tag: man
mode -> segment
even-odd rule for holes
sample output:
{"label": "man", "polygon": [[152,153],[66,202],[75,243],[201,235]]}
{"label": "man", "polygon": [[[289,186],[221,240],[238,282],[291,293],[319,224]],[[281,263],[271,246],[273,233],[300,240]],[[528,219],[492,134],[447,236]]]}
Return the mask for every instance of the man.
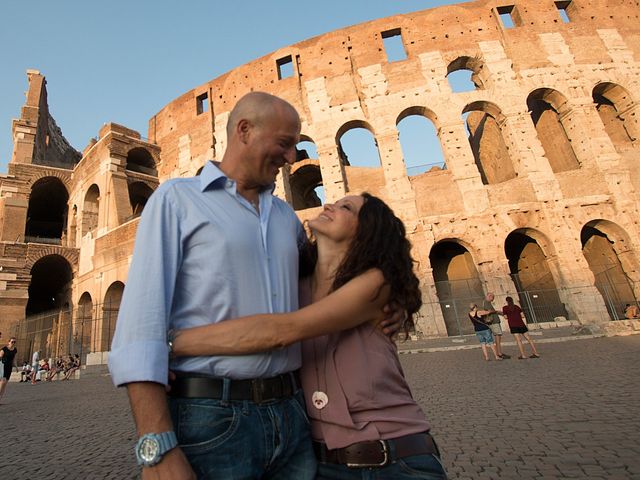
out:
{"label": "man", "polygon": [[[298,113],[289,103],[266,93],[253,92],[240,99],[229,116],[227,128],[228,146],[219,165],[209,161],[198,178],[173,179],[162,184],[147,203],[139,224],[136,244],[108,363],[115,385],[126,385],[138,433],[137,457],[143,467],[143,478],[179,479],[200,477],[205,478],[315,478],[315,461],[301,392],[294,373],[301,364],[299,344],[261,354],[232,357],[204,357],[175,359],[170,368],[177,373],[168,402],[165,392],[169,364],[168,330],[191,327],[257,313],[290,311],[298,308],[298,251],[306,240],[302,227],[291,207],[271,194],[280,167],[294,163],[301,128]],[[175,448],[174,427],[181,448]]]}
{"label": "man", "polygon": [[498,312],[494,307],[492,303],[495,297],[492,292],[488,292],[485,297],[482,308],[483,318],[484,322],[489,325],[495,340],[496,351],[499,357],[503,359],[508,359],[512,356],[503,353],[501,347],[501,343],[503,332],[501,326],[499,315],[502,312]]}

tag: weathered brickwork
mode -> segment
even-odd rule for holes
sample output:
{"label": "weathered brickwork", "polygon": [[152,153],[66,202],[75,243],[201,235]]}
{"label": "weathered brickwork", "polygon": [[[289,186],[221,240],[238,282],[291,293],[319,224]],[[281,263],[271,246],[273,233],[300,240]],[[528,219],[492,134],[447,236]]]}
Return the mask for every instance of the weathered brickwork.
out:
{"label": "weathered brickwork", "polygon": [[[48,113],[44,77],[30,70],[29,91],[21,119],[14,122],[14,156],[0,184],[0,261],[11,279],[0,279],[0,329],[12,329],[25,313],[16,316],[16,304],[26,308],[35,250],[24,248],[24,241],[37,242],[30,230],[52,235],[55,225],[34,222],[28,214],[42,179],[59,186],[57,196],[66,206],[57,254],[70,261],[69,295],[50,307],[97,305],[125,283],[139,211],[153,189],[167,178],[195,175],[208,159],[220,159],[226,146],[226,120],[236,100],[249,91],[262,90],[284,97],[301,112],[303,140],[315,143],[318,158],[301,158],[279,176],[276,192],[292,204],[303,220],[317,213],[320,204],[312,189],[322,184],[327,202],[351,192],[369,191],[386,199],[403,219],[413,242],[425,303],[417,330],[424,335],[462,334],[465,303],[493,290],[500,305],[505,296],[520,293],[520,304],[544,296],[547,314],[599,325],[619,316],[622,305],[640,299],[639,231],[640,91],[640,4],[628,0],[514,1],[482,0],[382,19],[328,33],[284,48],[235,69],[178,97],[149,120],[148,140],[121,125],[106,124],[76,160]],[[397,125],[409,116],[422,116],[435,125],[445,164],[415,175],[406,168]],[[358,127],[370,131],[380,152],[377,167],[351,166],[340,143],[343,135]],[[459,70],[469,70],[475,89],[455,94],[447,76]],[[407,58],[389,62],[383,41],[398,36]],[[102,326],[92,333],[93,341],[106,334]]]}

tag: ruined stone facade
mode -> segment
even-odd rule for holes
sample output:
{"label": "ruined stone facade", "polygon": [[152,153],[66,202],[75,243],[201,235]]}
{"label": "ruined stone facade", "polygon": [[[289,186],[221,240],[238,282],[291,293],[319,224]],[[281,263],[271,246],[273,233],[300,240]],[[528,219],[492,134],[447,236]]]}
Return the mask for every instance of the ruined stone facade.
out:
{"label": "ruined stone facade", "polygon": [[[599,325],[621,317],[624,304],[640,300],[638,203],[640,148],[640,2],[633,0],[507,1],[483,0],[386,18],[328,33],[284,48],[231,71],[178,97],[149,120],[148,141],[130,129],[107,123],[80,156],[64,140],[47,111],[44,77],[29,71],[29,90],[21,118],[13,123],[14,155],[0,186],[0,331],[14,330],[27,314],[67,308],[71,343],[81,341],[94,355],[107,350],[131,255],[138,214],[152,190],[167,178],[195,175],[208,159],[221,159],[226,143],[225,125],[231,108],[245,92],[265,90],[289,100],[301,114],[303,140],[314,144],[318,154],[304,155],[279,177],[276,193],[291,203],[303,220],[319,212],[318,185],[323,187],[327,202],[365,190],[384,198],[404,220],[412,240],[425,303],[417,327],[421,335],[450,335],[468,332],[465,308],[488,291],[496,292],[498,306],[507,294],[515,297],[530,314],[545,320],[561,317]],[[414,175],[405,164],[397,124],[411,116],[424,117],[435,126],[445,163]],[[351,166],[340,139],[356,127],[370,131],[380,154],[374,166]],[[452,90],[448,76],[460,70],[468,72],[475,87],[459,94]],[[62,207],[56,226],[50,217],[37,223],[43,200]],[[401,58],[391,60],[384,41],[391,38],[401,42]],[[93,326],[78,339],[77,325],[86,319]],[[49,282],[53,269],[60,280]]]}

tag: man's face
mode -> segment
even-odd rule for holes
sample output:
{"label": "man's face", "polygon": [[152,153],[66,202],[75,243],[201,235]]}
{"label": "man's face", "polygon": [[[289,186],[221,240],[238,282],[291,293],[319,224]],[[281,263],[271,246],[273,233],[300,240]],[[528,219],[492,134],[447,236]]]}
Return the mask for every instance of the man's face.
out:
{"label": "man's face", "polygon": [[267,186],[274,183],[280,169],[287,163],[292,164],[296,161],[296,146],[299,141],[300,131],[300,124],[298,116],[294,112],[282,107],[276,107],[270,115],[261,124],[253,126],[248,145],[248,156],[245,160],[249,163],[250,174],[252,181],[261,186]]}
{"label": "man's face", "polygon": [[493,301],[495,297],[494,298],[494,294],[490,293],[486,296],[487,301],[491,302]]}

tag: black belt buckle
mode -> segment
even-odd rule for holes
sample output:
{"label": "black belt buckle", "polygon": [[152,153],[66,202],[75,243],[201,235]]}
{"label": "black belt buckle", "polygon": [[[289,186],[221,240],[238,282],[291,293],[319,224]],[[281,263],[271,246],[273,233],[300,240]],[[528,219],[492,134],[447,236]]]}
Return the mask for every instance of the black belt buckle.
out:
{"label": "black belt buckle", "polygon": [[384,440],[380,440],[376,441],[381,445],[381,452],[383,455],[383,461],[376,463],[346,463],[346,466],[350,468],[360,468],[381,467],[386,466],[389,462],[389,450],[387,442]]}

